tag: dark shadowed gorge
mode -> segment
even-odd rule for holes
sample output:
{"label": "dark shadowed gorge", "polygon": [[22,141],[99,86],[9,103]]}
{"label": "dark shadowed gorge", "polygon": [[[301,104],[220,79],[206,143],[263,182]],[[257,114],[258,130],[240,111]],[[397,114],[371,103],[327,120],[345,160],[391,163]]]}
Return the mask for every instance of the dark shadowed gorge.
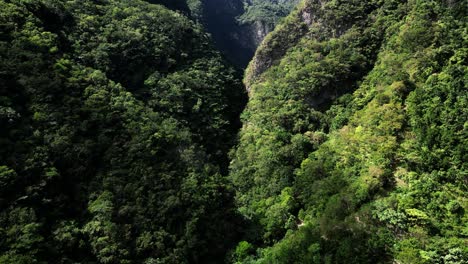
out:
{"label": "dark shadowed gorge", "polygon": [[266,35],[271,31],[281,18],[287,15],[297,2],[297,0],[288,0],[284,1],[272,0],[200,0],[199,9],[194,11],[200,13],[196,16],[205,26],[206,30],[210,33],[217,48],[225,55],[227,59],[237,67],[242,69],[245,68],[254,55],[256,49]]}

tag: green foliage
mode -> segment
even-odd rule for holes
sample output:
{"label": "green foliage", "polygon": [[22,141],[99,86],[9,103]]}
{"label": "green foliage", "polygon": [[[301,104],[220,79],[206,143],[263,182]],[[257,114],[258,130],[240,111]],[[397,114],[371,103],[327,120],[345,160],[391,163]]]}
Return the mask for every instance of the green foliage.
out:
{"label": "green foliage", "polygon": [[238,218],[234,208],[232,191],[223,176],[227,171],[227,152],[234,143],[243,94],[238,74],[225,63],[201,28],[180,13],[173,12],[162,6],[138,1],[0,1],[0,209],[0,263],[78,263],[142,263],[147,262],[168,263],[219,262],[231,246],[235,245]]}
{"label": "green foliage", "polygon": [[[313,264],[322,262],[319,256],[320,248],[319,243],[313,243],[309,244],[313,238],[312,230],[308,227],[303,227],[294,234],[294,235],[290,233],[286,235],[284,239],[277,244],[273,248],[267,249],[261,252],[262,257],[257,263],[273,263],[277,264],[282,263],[309,263]],[[307,241],[307,243],[303,242]]]}
{"label": "green foliage", "polygon": [[[250,97],[242,116],[243,126],[236,143],[238,117],[244,100],[238,74],[215,52],[202,28],[185,15],[202,20],[206,1],[104,1],[0,0],[0,263],[223,263],[465,263],[468,258],[468,235],[467,164],[468,129],[466,4],[462,1],[343,0],[303,1],[263,42],[245,75]],[[252,1],[240,19],[246,23],[276,23],[292,2],[278,1]]]}
{"label": "green foliage", "polygon": [[6,166],[0,166],[0,193],[5,193],[11,186],[14,182],[17,176],[14,170],[11,169]]}
{"label": "green foliage", "polygon": [[252,252],[253,247],[249,242],[245,241],[240,241],[235,250],[234,257],[236,263],[239,262],[246,261],[246,259]]}
{"label": "green foliage", "polygon": [[275,25],[278,21],[280,19],[288,15],[290,11],[298,2],[294,0],[290,1],[281,1],[273,0],[269,1],[255,0],[250,3],[245,3],[245,12],[238,18],[241,23],[252,23],[259,22],[266,23],[270,25]]}
{"label": "green foliage", "polygon": [[[466,24],[457,9],[467,9],[458,2],[430,1],[321,1],[305,1],[298,10],[285,19],[262,45],[246,73],[246,83],[250,89],[250,100],[243,114],[244,123],[238,148],[233,153],[231,177],[237,189],[237,200],[241,212],[251,220],[253,225],[262,225],[264,230],[248,241],[257,243],[257,253],[246,259],[245,263],[364,263],[442,263],[467,259],[466,214],[466,151],[468,143],[466,129],[467,111],[466,82],[467,78],[466,51]],[[286,226],[272,238],[264,239],[271,234],[271,222],[282,218],[270,213],[276,207],[262,201],[275,201],[280,206],[281,190],[292,188],[293,203],[288,212],[298,225]],[[309,22],[303,18],[308,14],[315,14]],[[296,29],[301,23],[306,23],[308,27]]]}

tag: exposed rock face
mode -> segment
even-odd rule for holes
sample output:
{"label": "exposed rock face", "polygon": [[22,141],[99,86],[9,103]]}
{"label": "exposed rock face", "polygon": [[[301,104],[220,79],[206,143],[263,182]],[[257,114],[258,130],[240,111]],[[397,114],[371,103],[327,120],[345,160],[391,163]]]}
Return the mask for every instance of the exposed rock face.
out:
{"label": "exposed rock face", "polygon": [[266,36],[267,34],[273,30],[273,26],[260,21],[256,21],[256,22],[251,25],[250,24],[251,32],[252,30],[251,35],[252,39],[251,40],[255,47],[258,47]]}

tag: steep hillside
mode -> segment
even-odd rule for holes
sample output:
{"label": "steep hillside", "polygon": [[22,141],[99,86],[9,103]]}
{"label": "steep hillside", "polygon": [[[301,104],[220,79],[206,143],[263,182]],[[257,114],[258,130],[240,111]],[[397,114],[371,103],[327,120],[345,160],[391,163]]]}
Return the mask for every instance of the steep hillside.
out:
{"label": "steep hillside", "polygon": [[243,90],[240,79],[213,48],[203,29],[179,13],[143,1],[91,0],[58,1],[48,0],[0,0],[0,263],[220,263],[236,237],[236,216],[230,187],[223,176],[228,168],[227,151],[232,147],[239,124],[237,120],[243,101]]}
{"label": "steep hillside", "polygon": [[467,7],[463,1],[402,1],[308,0],[303,2],[263,42],[246,72],[245,81],[250,98],[242,117],[244,125],[240,134],[240,145],[233,151],[230,177],[236,188],[239,211],[252,223],[232,255],[233,261],[239,263],[464,263],[468,258],[468,202],[467,198],[468,108],[467,82],[468,78],[466,21]]}

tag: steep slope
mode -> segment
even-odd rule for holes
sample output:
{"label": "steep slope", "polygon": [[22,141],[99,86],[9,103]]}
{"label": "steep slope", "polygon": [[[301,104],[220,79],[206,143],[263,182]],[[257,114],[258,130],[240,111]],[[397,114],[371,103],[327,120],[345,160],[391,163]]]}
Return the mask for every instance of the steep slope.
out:
{"label": "steep slope", "polygon": [[220,263],[235,237],[237,217],[232,202],[232,191],[224,177],[227,167],[227,152],[233,144],[238,125],[237,120],[243,101],[240,79],[213,48],[202,28],[183,16],[161,6],[138,1],[107,0],[103,1],[0,0],[0,263]]}
{"label": "steep slope", "polygon": [[230,176],[237,189],[237,202],[240,212],[251,221],[251,227],[233,253],[233,262],[245,263],[461,263],[468,258],[467,219],[467,159],[468,137],[466,121],[468,117],[467,82],[468,77],[466,20],[467,8],[463,1],[399,1],[395,0],[381,1],[323,1],[309,0],[304,2],[269,35],[258,50],[246,73],[245,82],[249,90],[249,102],[242,116],[244,124],[237,149],[233,151]]}

